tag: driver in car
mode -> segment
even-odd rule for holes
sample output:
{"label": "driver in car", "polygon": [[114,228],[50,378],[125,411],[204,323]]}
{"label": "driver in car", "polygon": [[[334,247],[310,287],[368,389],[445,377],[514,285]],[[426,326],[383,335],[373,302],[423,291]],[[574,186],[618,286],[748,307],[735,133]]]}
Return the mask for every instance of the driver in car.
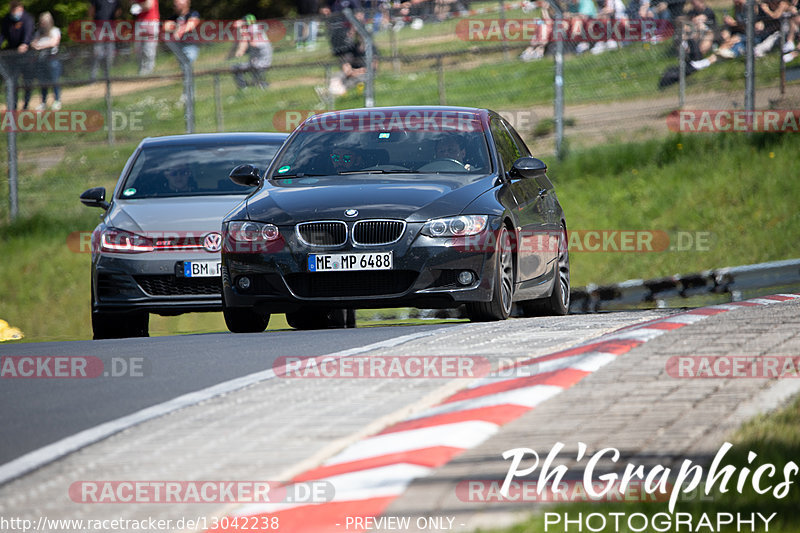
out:
{"label": "driver in car", "polygon": [[363,169],[364,167],[363,159],[360,153],[357,152],[348,148],[337,148],[331,154],[331,158],[334,168],[337,173],[341,172],[354,171]]}
{"label": "driver in car", "polygon": [[186,164],[165,170],[165,176],[167,180],[167,184],[166,188],[168,192],[180,193],[181,192],[194,192],[196,189],[196,183],[194,180],[191,169]]}
{"label": "driver in car", "polygon": [[468,170],[470,169],[470,165],[463,163],[466,155],[466,150],[463,141],[460,137],[453,135],[449,135],[439,140],[436,145],[435,150],[435,157],[438,159],[449,159],[457,162],[463,165]]}

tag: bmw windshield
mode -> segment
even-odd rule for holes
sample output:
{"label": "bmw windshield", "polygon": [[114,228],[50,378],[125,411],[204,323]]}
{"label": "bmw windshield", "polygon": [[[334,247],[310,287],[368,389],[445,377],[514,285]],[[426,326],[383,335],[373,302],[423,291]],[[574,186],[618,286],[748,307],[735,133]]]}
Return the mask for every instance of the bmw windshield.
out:
{"label": "bmw windshield", "polygon": [[420,115],[401,115],[395,120],[374,121],[359,114],[345,113],[315,117],[303,124],[291,139],[273,167],[270,179],[280,181],[296,178],[374,174],[453,174],[484,175],[492,171],[486,138],[476,115],[453,112],[454,117],[444,120],[440,114],[432,120]]}

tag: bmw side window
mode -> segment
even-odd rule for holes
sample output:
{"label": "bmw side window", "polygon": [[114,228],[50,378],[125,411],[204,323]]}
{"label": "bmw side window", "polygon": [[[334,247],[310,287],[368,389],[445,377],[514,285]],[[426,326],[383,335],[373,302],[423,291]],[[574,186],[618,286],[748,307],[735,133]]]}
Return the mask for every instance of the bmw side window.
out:
{"label": "bmw side window", "polygon": [[525,143],[514,128],[510,126],[507,122],[503,121],[503,123],[506,127],[510,134],[515,144],[520,155],[519,157],[530,157],[531,153]]}
{"label": "bmw side window", "polygon": [[494,117],[491,122],[492,135],[498,152],[503,163],[504,171],[507,172],[511,169],[514,161],[520,157],[518,150],[511,138],[508,132],[501,122]]}

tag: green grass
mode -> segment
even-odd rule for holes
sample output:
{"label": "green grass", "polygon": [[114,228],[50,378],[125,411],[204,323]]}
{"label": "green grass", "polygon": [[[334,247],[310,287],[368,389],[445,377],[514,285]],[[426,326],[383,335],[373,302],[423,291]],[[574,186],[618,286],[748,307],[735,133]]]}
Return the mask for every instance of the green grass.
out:
{"label": "green grass", "polygon": [[571,230],[662,230],[675,236],[675,232],[711,232],[710,249],[702,251],[636,253],[598,252],[575,252],[571,255],[574,285],[670,275],[726,266],[797,257],[796,243],[800,241],[800,214],[793,199],[800,198],[800,181],[795,178],[800,170],[800,161],[796,156],[800,140],[789,135],[673,135],[666,139],[634,144],[602,146],[575,153],[564,161],[553,164],[551,174]]}
{"label": "green grass", "polygon": [[[750,480],[757,466],[770,463],[777,467],[776,477],[763,477],[762,488],[783,481],[783,466],[792,461],[796,463],[800,453],[800,432],[796,431],[800,424],[800,398],[796,398],[790,405],[773,413],[756,417],[738,429],[729,440],[734,446],[726,455],[721,466],[727,464],[734,465],[737,473],[748,467],[751,471],[741,494],[735,490],[735,481],[729,483],[728,492],[724,494],[714,491],[709,496],[689,498],[679,498],[674,512],[691,513],[695,525],[703,512],[713,516],[717,513],[743,513],[747,519],[751,513],[760,513],[768,518],[773,513],[777,513],[768,525],[771,533],[794,533],[800,530],[800,515],[796,512],[800,506],[800,487],[796,482],[796,474],[788,479],[793,482],[786,496],[782,498],[775,498],[772,493],[758,494],[753,490]],[[621,503],[579,503],[547,507],[544,511],[562,514],[567,513],[574,519],[578,513],[599,513],[609,518],[609,513],[641,513],[651,516],[668,511],[666,502],[625,502]],[[491,533],[539,533],[545,531],[543,515],[538,515],[510,528],[491,530]],[[630,531],[625,524],[619,530],[613,529],[613,520],[609,519],[610,526],[600,532],[626,533]],[[737,531],[735,524],[712,530],[716,533],[732,533]],[[758,456],[752,463],[748,462],[748,451],[754,451]],[[746,524],[740,531],[751,531]],[[564,527],[554,528],[550,526],[549,531],[560,530]],[[763,525],[755,530],[764,532]],[[573,526],[569,531],[577,531],[577,526]],[[702,528],[706,532],[713,529]],[[757,519],[757,526],[762,523]]]}

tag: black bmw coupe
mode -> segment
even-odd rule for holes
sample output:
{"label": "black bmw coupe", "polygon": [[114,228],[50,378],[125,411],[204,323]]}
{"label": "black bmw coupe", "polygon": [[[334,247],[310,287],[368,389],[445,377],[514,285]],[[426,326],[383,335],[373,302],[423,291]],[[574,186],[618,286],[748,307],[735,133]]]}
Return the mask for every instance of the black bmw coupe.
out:
{"label": "black bmw coupe", "polygon": [[233,182],[258,188],[223,219],[222,277],[224,318],[232,332],[264,331],[271,313],[285,313],[291,326],[306,329],[343,325],[334,317],[336,309],[396,307],[454,308],[464,304],[469,318],[478,321],[507,319],[515,302],[523,314],[566,314],[569,306],[570,274],[565,217],[542,161],[533,157],[518,133],[497,113],[484,109],[430,106],[354,109],[315,115],[297,127],[263,174],[255,166],[242,164],[231,172]]}

